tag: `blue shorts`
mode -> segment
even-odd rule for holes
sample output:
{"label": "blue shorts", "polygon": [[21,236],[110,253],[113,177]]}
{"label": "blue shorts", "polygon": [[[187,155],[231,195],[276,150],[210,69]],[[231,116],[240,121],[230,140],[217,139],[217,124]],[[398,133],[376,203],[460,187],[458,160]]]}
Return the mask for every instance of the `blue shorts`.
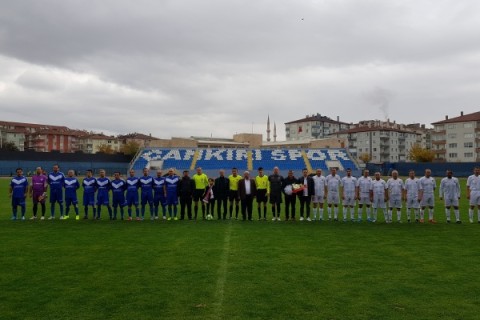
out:
{"label": "blue shorts", "polygon": [[139,197],[138,192],[132,193],[128,193],[127,191],[126,202],[128,206],[130,206],[135,205],[133,206],[138,206],[139,202]]}
{"label": "blue shorts", "polygon": [[167,193],[167,205],[177,205],[178,203],[178,197],[176,193]]}
{"label": "blue shorts", "polygon": [[63,202],[63,190],[61,189],[51,189],[50,192],[50,203],[54,203],[57,202],[60,204],[64,203]]}
{"label": "blue shorts", "polygon": [[142,193],[141,196],[141,204],[144,205],[147,203],[150,205],[153,205],[153,196],[151,192],[149,193]]}
{"label": "blue shorts", "polygon": [[124,194],[122,193],[113,193],[112,199],[112,203],[114,207],[120,206],[121,207],[125,206],[126,203]]}
{"label": "blue shorts", "polygon": [[153,202],[156,207],[160,204],[161,206],[165,206],[166,204],[166,199],[164,195],[162,194],[156,194],[155,193]]}
{"label": "blue shorts", "polygon": [[70,206],[71,204],[76,205],[78,202],[77,197],[66,197],[65,200],[66,206]]}
{"label": "blue shorts", "polygon": [[20,206],[25,206],[25,197],[12,197],[12,205],[13,207]]}
{"label": "blue shorts", "polygon": [[95,204],[95,194],[93,193],[84,193],[83,198],[83,205],[86,206],[94,206]]}
{"label": "blue shorts", "polygon": [[97,193],[97,205],[109,205],[109,198],[108,193]]}

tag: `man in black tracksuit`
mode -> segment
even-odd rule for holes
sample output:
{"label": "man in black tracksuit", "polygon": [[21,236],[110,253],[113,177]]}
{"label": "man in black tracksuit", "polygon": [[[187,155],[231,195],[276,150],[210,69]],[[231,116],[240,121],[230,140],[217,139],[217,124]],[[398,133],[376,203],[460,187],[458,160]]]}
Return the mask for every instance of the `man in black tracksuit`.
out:
{"label": "man in black tracksuit", "polygon": [[214,189],[214,194],[217,204],[217,210],[218,220],[222,219],[221,211],[223,207],[223,218],[225,221],[227,214],[227,202],[230,191],[230,186],[229,179],[225,176],[225,172],[223,169],[219,171],[220,176],[215,179]]}
{"label": "man in black tracksuit", "polygon": [[300,220],[303,221],[305,215],[307,220],[307,221],[311,221],[310,216],[310,208],[311,198],[314,194],[314,182],[312,177],[308,176],[308,171],[305,167],[302,171],[302,176],[298,179],[296,183],[300,185],[303,185],[305,189],[297,193],[300,201]]}
{"label": "man in black tracksuit", "polygon": [[193,180],[189,177],[189,173],[188,169],[183,171],[183,176],[178,183],[177,187],[177,191],[180,198],[180,220],[184,220],[185,210],[185,206],[187,209],[188,220],[192,220],[192,203],[193,193],[195,189],[195,184]]}

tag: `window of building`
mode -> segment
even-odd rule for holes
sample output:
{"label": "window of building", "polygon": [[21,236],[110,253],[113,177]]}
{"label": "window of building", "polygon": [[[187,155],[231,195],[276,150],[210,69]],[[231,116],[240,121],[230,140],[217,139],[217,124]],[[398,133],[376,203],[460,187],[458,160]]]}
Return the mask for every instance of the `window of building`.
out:
{"label": "window of building", "polygon": [[466,122],[468,123],[464,123],[464,128],[472,128],[473,127],[473,123],[471,122]]}
{"label": "window of building", "polygon": [[457,153],[449,153],[449,158],[456,158],[457,157]]}
{"label": "window of building", "polygon": [[456,134],[454,133],[450,133],[449,135],[448,133],[448,138],[451,139],[456,139]]}
{"label": "window of building", "polygon": [[465,142],[464,144],[464,148],[473,148],[473,142]]}
{"label": "window of building", "polygon": [[457,143],[449,143],[448,146],[450,148],[457,148]]}
{"label": "window of building", "polygon": [[473,133],[465,133],[464,136],[464,138],[473,138],[474,137]]}
{"label": "window of building", "polygon": [[455,129],[456,128],[456,124],[449,124],[448,127],[448,129]]}
{"label": "window of building", "polygon": [[464,153],[464,155],[465,158],[469,158],[473,157],[473,153],[471,152],[468,152]]}
{"label": "window of building", "polygon": [[373,148],[373,151],[376,152],[377,150],[377,148]]}

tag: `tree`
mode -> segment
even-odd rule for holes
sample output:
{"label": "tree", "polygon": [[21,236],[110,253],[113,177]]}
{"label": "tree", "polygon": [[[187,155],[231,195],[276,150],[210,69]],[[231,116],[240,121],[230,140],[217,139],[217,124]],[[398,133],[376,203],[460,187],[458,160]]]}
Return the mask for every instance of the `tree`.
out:
{"label": "tree", "polygon": [[106,144],[102,144],[97,147],[97,153],[113,154],[114,152],[114,151],[111,145]]}
{"label": "tree", "polygon": [[411,148],[409,152],[409,159],[414,161],[417,162],[432,162],[434,158],[434,152],[428,149],[424,148],[423,148],[418,144],[414,144]]}
{"label": "tree", "polygon": [[14,142],[9,142],[11,141],[3,143],[0,149],[8,151],[19,151],[19,149],[15,144]]}
{"label": "tree", "polygon": [[364,153],[360,155],[359,158],[359,159],[365,163],[368,163],[371,159],[371,157],[369,153]]}
{"label": "tree", "polygon": [[132,140],[123,145],[120,151],[126,155],[134,156],[139,150],[140,148],[140,143],[139,143],[136,141]]}

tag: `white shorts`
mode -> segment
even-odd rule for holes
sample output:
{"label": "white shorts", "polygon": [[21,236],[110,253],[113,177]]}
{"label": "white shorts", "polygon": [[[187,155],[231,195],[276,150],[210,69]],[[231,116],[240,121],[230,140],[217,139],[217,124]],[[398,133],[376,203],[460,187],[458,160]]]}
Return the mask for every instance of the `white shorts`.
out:
{"label": "white shorts", "polygon": [[374,196],[372,206],[374,209],[381,208],[385,209],[386,207],[385,200],[383,196],[377,197]]}
{"label": "white shorts", "polygon": [[324,203],[324,195],[313,195],[311,201],[312,199],[312,203]]}
{"label": "white shorts", "polygon": [[362,194],[361,193],[360,198],[358,202],[360,204],[370,205],[371,203],[370,199],[370,195],[368,194]]}
{"label": "white shorts", "polygon": [[340,198],[338,193],[328,193],[327,198],[327,203],[330,204],[338,204],[340,202]]}
{"label": "white shorts", "polygon": [[424,194],[421,200],[421,206],[424,207],[433,207],[434,205],[434,195],[432,194]]}
{"label": "white shorts", "polygon": [[345,197],[342,203],[344,207],[345,206],[355,206],[356,201],[355,200],[355,195],[353,194],[349,195],[345,195]]}
{"label": "white shorts", "polygon": [[406,205],[407,209],[418,209],[420,206],[420,204],[418,200],[418,197],[414,197],[410,198],[407,197]]}
{"label": "white shorts", "polygon": [[459,203],[459,199],[455,197],[451,198],[444,198],[445,207],[449,207],[451,206],[458,207]]}
{"label": "white shorts", "polygon": [[470,206],[480,206],[480,192],[476,191],[470,193],[470,200],[469,202]]}
{"label": "white shorts", "polygon": [[402,207],[402,203],[401,198],[390,198],[389,201],[389,206],[390,208],[394,208],[401,209]]}

